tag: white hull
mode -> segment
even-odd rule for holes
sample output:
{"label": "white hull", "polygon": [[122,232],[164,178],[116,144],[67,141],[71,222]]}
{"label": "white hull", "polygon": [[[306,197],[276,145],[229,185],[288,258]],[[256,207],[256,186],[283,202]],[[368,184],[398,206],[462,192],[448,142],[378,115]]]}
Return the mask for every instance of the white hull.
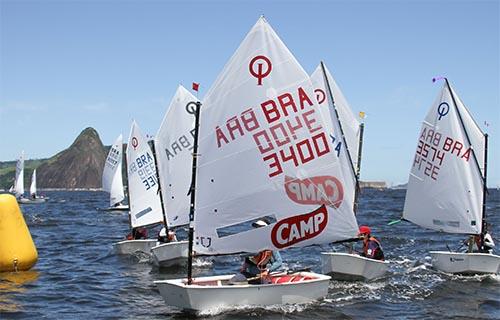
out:
{"label": "white hull", "polygon": [[151,249],[154,265],[162,267],[167,267],[175,265],[183,264],[188,257],[188,250],[189,245],[188,241],[174,241],[176,242],[161,243]]}
{"label": "white hull", "polygon": [[310,272],[301,272],[288,276],[281,274],[285,277],[297,276],[290,280],[308,277],[297,282],[293,282],[274,284],[260,284],[256,285],[246,284],[229,285],[228,281],[234,275],[227,275],[193,278],[193,284],[187,285],[187,279],[160,280],[155,282],[167,305],[193,311],[201,311],[248,306],[253,307],[275,305],[309,303],[323,298],[327,295],[330,277]]}
{"label": "white hull", "polygon": [[118,242],[113,245],[115,250],[117,254],[132,254],[136,252],[142,252],[150,254],[151,248],[157,245],[158,241],[155,239],[140,239],[136,240],[126,240]]}
{"label": "white hull", "polygon": [[322,273],[331,275],[333,279],[344,280],[371,280],[382,277],[386,274],[390,262],[371,259],[354,254],[329,252],[321,252],[322,269]]}
{"label": "white hull", "polygon": [[117,206],[109,207],[102,210],[106,211],[129,211],[129,206],[127,205],[121,205]]}
{"label": "white hull", "polygon": [[18,198],[18,203],[25,204],[38,204],[46,202],[46,199],[44,198],[34,198],[36,199],[28,198]]}
{"label": "white hull", "polygon": [[486,253],[464,253],[440,251],[431,251],[430,254],[432,258],[432,266],[436,269],[447,273],[464,274],[497,274],[500,270],[500,256]]}

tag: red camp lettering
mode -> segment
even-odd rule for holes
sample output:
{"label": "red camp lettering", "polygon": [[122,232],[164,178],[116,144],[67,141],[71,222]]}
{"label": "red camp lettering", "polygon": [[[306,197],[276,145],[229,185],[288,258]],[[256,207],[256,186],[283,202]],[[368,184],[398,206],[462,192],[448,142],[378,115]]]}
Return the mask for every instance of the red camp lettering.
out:
{"label": "red camp lettering", "polygon": [[332,176],[319,176],[303,179],[295,179],[286,175],[285,180],[285,190],[289,199],[299,204],[323,204],[339,208],[343,200],[344,190],[340,180]]}
{"label": "red camp lettering", "polygon": [[322,233],[325,229],[328,223],[328,212],[325,205],[323,205],[312,212],[287,218],[277,222],[274,226],[271,232],[271,239],[273,244],[276,248],[281,249],[315,237]]}

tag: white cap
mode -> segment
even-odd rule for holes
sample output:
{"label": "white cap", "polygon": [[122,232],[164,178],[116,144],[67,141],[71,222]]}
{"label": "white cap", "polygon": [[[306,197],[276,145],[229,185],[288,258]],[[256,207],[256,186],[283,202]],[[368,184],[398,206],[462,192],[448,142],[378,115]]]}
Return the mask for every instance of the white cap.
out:
{"label": "white cap", "polygon": [[166,236],[166,228],[164,227],[160,230],[159,235],[160,236]]}

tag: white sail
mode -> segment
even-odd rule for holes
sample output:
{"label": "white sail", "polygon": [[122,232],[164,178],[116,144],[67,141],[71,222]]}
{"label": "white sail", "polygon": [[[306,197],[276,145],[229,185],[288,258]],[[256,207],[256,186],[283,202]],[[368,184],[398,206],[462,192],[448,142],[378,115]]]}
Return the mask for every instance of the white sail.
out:
{"label": "white sail", "polygon": [[[196,189],[195,236],[194,250],[203,253],[229,253],[241,251],[254,252],[264,249],[283,249],[294,246],[303,246],[334,241],[351,237],[357,233],[357,224],[352,211],[352,202],[344,198],[345,179],[339,160],[330,139],[333,130],[329,111],[318,106],[309,77],[264,18],[260,18],[227,64],[205,97],[200,119],[199,164]],[[271,222],[270,226],[255,229],[251,227],[251,222],[265,217]]]}
{"label": "white sail", "polygon": [[[335,80],[324,63],[323,63],[328,81],[333,97],[333,102],[337,111],[339,120],[342,125],[342,130],[344,134],[347,145],[354,169],[357,168],[360,134],[360,123],[352,111],[347,101]],[[320,106],[324,106],[329,102],[327,85],[324,82],[324,77],[321,66],[321,63],[316,69],[311,76],[314,85],[316,97]],[[337,144],[341,137],[339,136],[333,144]],[[336,117],[334,110],[330,109],[335,115],[332,115]]]}
{"label": "white sail", "polygon": [[130,135],[126,151],[129,192],[129,200],[131,223],[133,228],[163,222],[163,217],[158,189],[155,160],[151,149],[145,137],[144,137],[135,121],[133,121]]}
{"label": "white sail", "polygon": [[33,173],[32,173],[30,189],[30,195],[33,196],[34,194],[35,198],[37,193],[36,180],[36,169],[34,169]]}
{"label": "white sail", "polygon": [[404,208],[403,218],[424,227],[451,233],[476,234],[480,233],[482,220],[483,184],[483,174],[485,139],[483,133],[473,119],[469,112],[454,92],[450,92],[446,83],[437,99],[429,111],[424,121],[419,135],[416,152],[414,157],[409,179]]}
{"label": "white sail", "polygon": [[16,164],[16,175],[14,187],[14,191],[17,197],[22,196],[24,193],[24,151],[23,151]]}
{"label": "white sail", "polygon": [[[356,178],[357,158],[359,146],[359,139],[360,131],[359,127],[360,123],[353,114],[342,93],[325,65],[326,76],[320,65],[311,76],[311,80],[316,94],[317,101],[320,107],[327,109],[332,120],[333,126],[333,132],[330,136],[334,146],[334,150],[338,156],[341,163],[340,168],[344,177],[344,193],[345,201],[354,204],[354,200],[356,188]],[[326,80],[327,79],[333,97],[330,96]],[[347,147],[345,147],[342,132],[344,136]]]}
{"label": "white sail", "polygon": [[110,205],[111,207],[120,202],[124,200],[124,192],[122,174],[122,159],[123,141],[122,134],[120,134],[111,148],[106,159],[102,177],[102,186],[103,190],[110,193]]}
{"label": "white sail", "polygon": [[192,151],[194,143],[194,123],[195,117],[186,111],[186,105],[190,102],[198,100],[182,86],[179,86],[170,104],[157,134],[154,140],[159,173],[160,183],[162,187],[162,192],[164,209],[167,214],[167,222],[170,227],[189,224],[190,197],[188,194],[191,181],[192,164]]}

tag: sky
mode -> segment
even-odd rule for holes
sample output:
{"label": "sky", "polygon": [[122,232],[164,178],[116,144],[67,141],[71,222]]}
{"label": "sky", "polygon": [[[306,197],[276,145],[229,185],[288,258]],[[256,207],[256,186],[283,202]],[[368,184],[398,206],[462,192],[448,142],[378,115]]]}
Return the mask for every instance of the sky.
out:
{"label": "sky", "polygon": [[325,62],[354,111],[366,111],[361,180],[385,180],[389,185],[407,182],[422,121],[443,85],[431,82],[434,76],[446,76],[483,130],[489,133],[488,185],[500,186],[500,1],[401,1],[358,0],[248,1],[114,1],[56,1],[0,0],[0,161],[15,160],[23,149],[28,159],[49,157],[67,148],[85,127],[96,128],[104,144],[111,145],[121,132],[127,138],[133,118],[137,121],[143,132],[154,136],[179,83],[189,89],[193,81],[201,83],[199,97],[203,96],[251,28],[262,13],[308,74],[312,73],[321,59]]}

